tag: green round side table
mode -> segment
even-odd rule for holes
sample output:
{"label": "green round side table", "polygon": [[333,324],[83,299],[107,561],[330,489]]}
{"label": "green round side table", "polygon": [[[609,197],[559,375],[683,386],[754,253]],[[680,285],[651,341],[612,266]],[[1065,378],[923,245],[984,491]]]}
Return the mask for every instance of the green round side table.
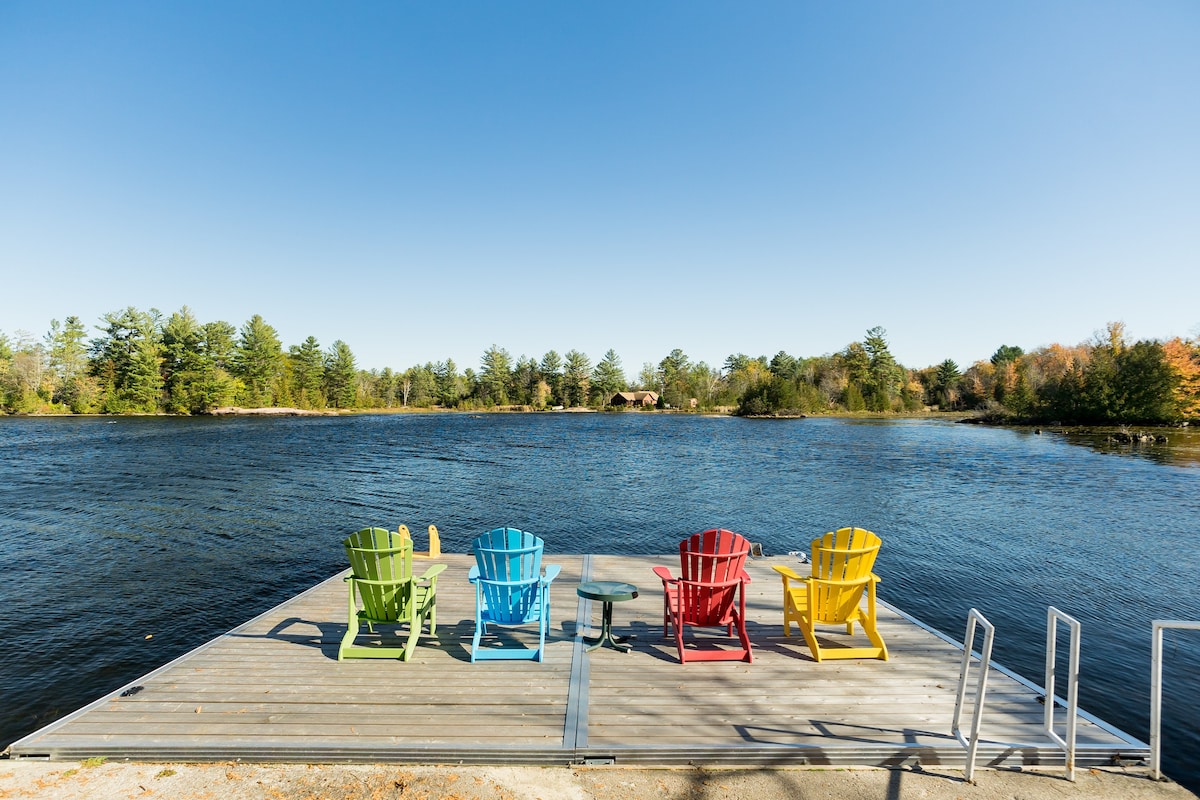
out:
{"label": "green round side table", "polygon": [[634,637],[613,637],[612,632],[612,606],[614,602],[622,602],[635,599],[638,595],[637,587],[628,583],[608,581],[593,581],[581,583],[577,588],[577,593],[581,598],[602,602],[602,619],[600,635],[595,637],[584,637],[583,641],[588,645],[586,649],[589,653],[605,645],[622,652],[629,652],[632,647],[625,642]]}

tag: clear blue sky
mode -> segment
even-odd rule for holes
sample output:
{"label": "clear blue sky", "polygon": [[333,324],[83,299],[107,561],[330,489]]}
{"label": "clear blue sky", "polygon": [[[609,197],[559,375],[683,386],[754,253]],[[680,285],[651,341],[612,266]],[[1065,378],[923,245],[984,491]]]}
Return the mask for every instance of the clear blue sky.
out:
{"label": "clear blue sky", "polygon": [[963,368],[1007,343],[1025,348],[1082,342],[1110,321],[1122,320],[1134,339],[1200,334],[1200,2],[1149,2],[487,2],[7,2],[0,3],[0,332],[45,334],[51,320],[76,315],[89,324],[128,305],[171,313],[187,303],[202,322],[223,319],[239,327],[258,312],[290,343],[347,341],[363,368],[398,368],[448,358],[475,369],[493,342],[516,356],[579,349],[597,361],[613,347],[631,377],[675,348],[717,367],[732,353],[809,356],[835,352],[879,324],[901,363],[920,368],[953,357]]}

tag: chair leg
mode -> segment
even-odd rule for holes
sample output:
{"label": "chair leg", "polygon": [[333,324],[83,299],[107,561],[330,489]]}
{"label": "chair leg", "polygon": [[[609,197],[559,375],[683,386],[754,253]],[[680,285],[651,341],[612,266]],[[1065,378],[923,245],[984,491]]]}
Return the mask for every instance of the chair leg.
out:
{"label": "chair leg", "polygon": [[359,622],[355,597],[355,585],[352,578],[347,578],[348,586],[348,619],[347,630],[339,646],[338,655],[338,660],[342,662],[345,653],[352,645],[359,632]]}
{"label": "chair leg", "polygon": [[409,632],[403,652],[401,660],[406,661],[410,661],[419,639],[424,621],[421,616],[417,615],[409,621]]}
{"label": "chair leg", "polygon": [[675,638],[681,664],[682,663],[686,663],[687,661],[683,638],[683,627],[678,620],[673,620],[675,627]]}
{"label": "chair leg", "polygon": [[481,635],[486,632],[486,626],[484,622],[481,610],[483,601],[482,589],[480,583],[475,583],[475,630],[473,634],[471,653],[471,663],[475,662],[480,643]]}
{"label": "chair leg", "polygon": [[752,649],[744,619],[738,614],[736,621],[739,639],[742,647],[745,651],[745,660],[748,664],[753,662]]}
{"label": "chair leg", "polygon": [[874,624],[869,625],[863,624],[864,631],[870,641],[880,652],[878,658],[885,661],[889,660],[887,649],[882,638]]}
{"label": "chair leg", "polygon": [[548,587],[542,587],[543,598],[542,607],[539,623],[539,644],[536,659],[539,663],[544,661],[545,643],[549,622],[550,610]]}
{"label": "chair leg", "polygon": [[337,660],[340,661],[344,660],[344,654],[352,645],[359,632],[359,626],[356,620],[351,620],[341,641],[339,647]]}
{"label": "chair leg", "polygon": [[815,629],[808,620],[801,619],[798,624],[806,642],[815,661],[821,662],[822,658],[821,651],[815,635]]}

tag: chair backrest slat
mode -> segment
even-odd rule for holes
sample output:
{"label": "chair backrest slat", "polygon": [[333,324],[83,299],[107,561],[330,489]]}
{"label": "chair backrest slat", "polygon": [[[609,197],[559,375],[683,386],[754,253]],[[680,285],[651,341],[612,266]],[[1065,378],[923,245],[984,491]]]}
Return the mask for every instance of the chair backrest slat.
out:
{"label": "chair backrest slat", "polygon": [[693,535],[679,542],[681,577],[679,585],[679,602],[684,621],[696,625],[725,625],[730,621],[736,594],[750,550],[749,541],[739,534],[723,529],[711,529]]}
{"label": "chair backrest slat", "polygon": [[404,540],[400,532],[390,532],[381,528],[365,528],[347,537],[343,542],[353,576],[368,581],[378,581],[383,583],[361,583],[357,584],[364,611],[370,618],[378,620],[401,619],[411,597],[412,561],[412,542]]}
{"label": "chair backrest slat", "polygon": [[[518,624],[530,618],[537,600],[544,541],[530,533],[507,527],[495,529],[475,539],[473,548],[481,582],[480,586],[491,618],[500,624]],[[503,585],[488,581],[512,584]]]}
{"label": "chair backrest slat", "polygon": [[828,580],[859,581],[856,585],[844,587],[817,584],[815,593],[810,602],[816,620],[836,624],[844,621],[859,606],[882,542],[876,534],[868,530],[851,527],[838,529],[812,541],[812,576]]}

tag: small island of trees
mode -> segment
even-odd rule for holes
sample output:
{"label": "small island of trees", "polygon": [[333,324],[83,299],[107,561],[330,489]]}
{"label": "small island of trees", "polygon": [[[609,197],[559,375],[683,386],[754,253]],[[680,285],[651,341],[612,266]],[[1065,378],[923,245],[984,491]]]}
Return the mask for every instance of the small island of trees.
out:
{"label": "small island of trees", "polygon": [[360,370],[349,346],[339,339],[324,349],[314,336],[285,350],[274,328],[257,314],[238,328],[225,321],[201,323],[186,306],[170,316],[131,307],[104,315],[93,339],[78,316],[53,321],[42,339],[20,331],[11,338],[0,331],[0,411],[10,414],[206,414],[223,407],[292,407],[309,410],[451,409],[462,410],[512,409],[537,410],[565,407],[607,408],[619,391],[644,390],[657,392],[659,408],[756,416],[791,416],[837,413],[975,412],[988,421],[1008,423],[1119,424],[1174,424],[1200,419],[1200,341],[1183,339],[1127,341],[1122,323],[1111,323],[1090,341],[1070,347],[1055,344],[1029,352],[1007,344],[963,370],[951,359],[920,369],[905,368],[892,357],[884,328],[875,327],[837,353],[803,358],[780,351],[772,357],[733,354],[719,367],[693,361],[677,348],[657,363],[646,363],[631,384],[616,353],[611,349],[596,363],[579,350],[516,358],[495,343],[482,354],[478,370],[459,367],[450,359],[394,370]]}

